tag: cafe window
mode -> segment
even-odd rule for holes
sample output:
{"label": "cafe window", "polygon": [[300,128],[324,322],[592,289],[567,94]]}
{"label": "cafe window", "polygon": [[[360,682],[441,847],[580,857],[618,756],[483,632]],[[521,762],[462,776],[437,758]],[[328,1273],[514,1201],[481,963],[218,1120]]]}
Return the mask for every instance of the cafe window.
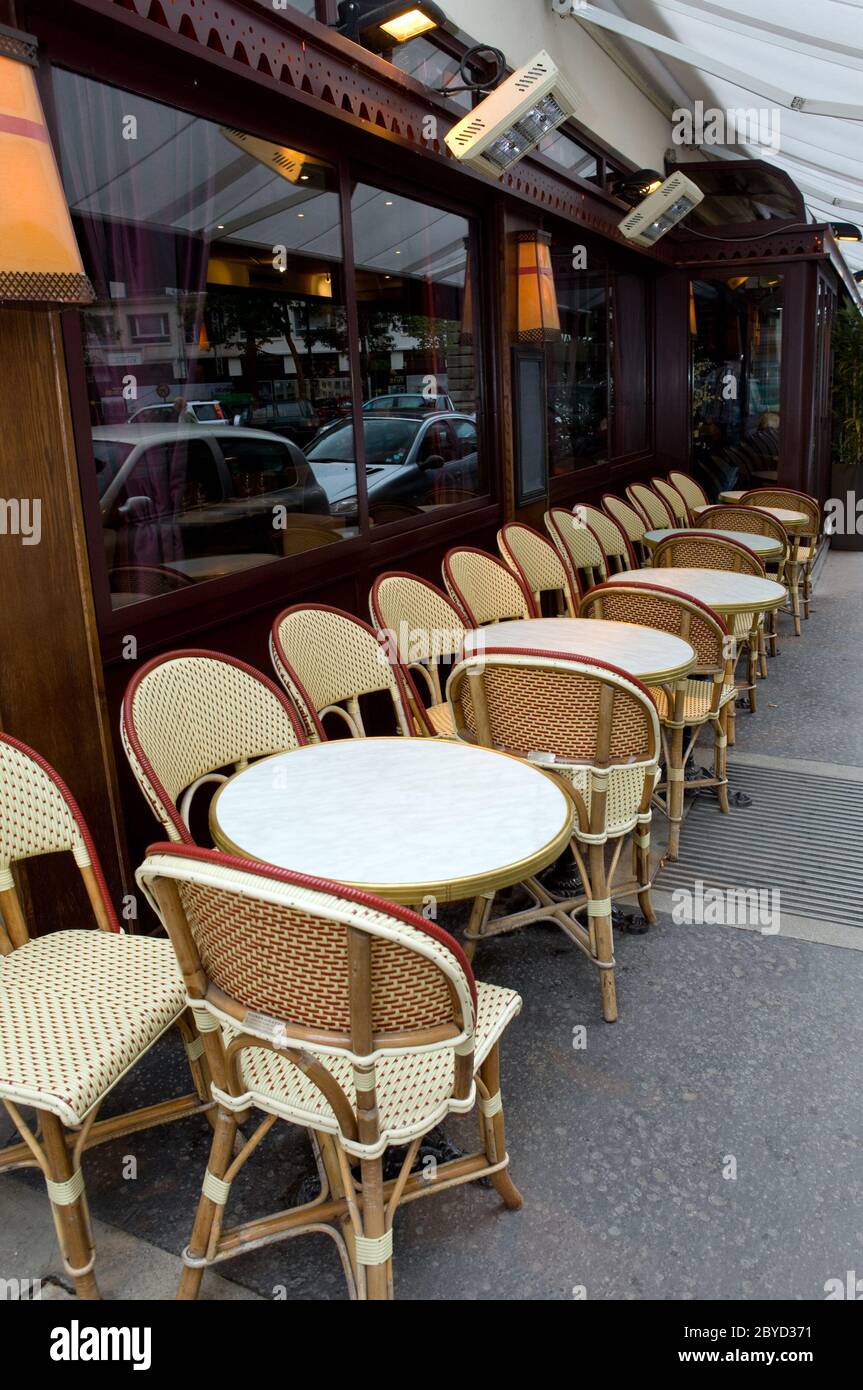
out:
{"label": "cafe window", "polygon": [[551,256],[558,324],[547,343],[548,430],[550,471],[552,478],[606,462],[609,455],[610,376],[609,365],[609,294],[607,270],[600,250],[580,245],[573,248],[571,235],[566,242],[553,241]]}
{"label": "cafe window", "polygon": [[54,86],[62,173],[79,243],[97,297],[82,319],[92,442],[103,542],[114,608],[205,580],[223,577],[358,534],[354,452],[348,450],[337,468],[312,463],[312,442],[329,431],[339,434],[353,403],[336,173],[327,162],[304,153],[287,127],[280,146],[62,70],[54,70]]}

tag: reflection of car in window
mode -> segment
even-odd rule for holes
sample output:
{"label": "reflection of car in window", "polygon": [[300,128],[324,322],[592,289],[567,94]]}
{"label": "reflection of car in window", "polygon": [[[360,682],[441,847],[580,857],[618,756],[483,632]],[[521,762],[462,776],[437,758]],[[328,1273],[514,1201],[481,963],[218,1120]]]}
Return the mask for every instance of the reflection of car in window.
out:
{"label": "reflection of car in window", "polygon": [[212,423],[224,422],[225,418],[220,401],[185,401],[143,406],[129,416],[129,424]]}
{"label": "reflection of car in window", "polygon": [[287,513],[328,514],[327,498],[298,447],[269,433],[231,427],[129,425],[96,427],[93,431],[93,447],[109,568],[125,565],[162,565],[212,554],[282,554],[281,537],[274,525],[274,507],[284,507]]}
{"label": "reflection of car in window", "polygon": [[[367,416],[363,421],[367,486],[371,514],[378,505],[418,507],[447,501],[447,492],[476,494],[479,484],[476,423],[467,415],[449,413],[410,418]],[[357,510],[354,430],[351,422],[339,422],[324,430],[305,453],[335,515],[353,516]]]}
{"label": "reflection of car in window", "polygon": [[319,432],[322,422],[320,415],[308,400],[283,401],[255,407],[248,406],[236,417],[234,423],[260,430],[266,430],[285,438],[304,448]]}
{"label": "reflection of car in window", "polygon": [[405,413],[413,415],[423,412],[453,412],[455,407],[451,397],[444,393],[428,397],[421,393],[398,393],[378,396],[366,401],[362,408],[364,413],[378,413],[391,415]]}

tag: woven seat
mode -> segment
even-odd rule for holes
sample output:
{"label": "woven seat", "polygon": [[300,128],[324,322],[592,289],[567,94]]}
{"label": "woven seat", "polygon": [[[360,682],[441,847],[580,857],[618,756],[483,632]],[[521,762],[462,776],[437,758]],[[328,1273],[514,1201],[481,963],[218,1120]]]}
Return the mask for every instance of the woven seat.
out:
{"label": "woven seat", "polygon": [[[690,678],[681,683],[683,696],[681,712],[684,723],[690,725],[703,722],[709,718],[713,707],[714,695],[711,681]],[[656,704],[661,722],[667,721],[674,716],[674,697],[662,687],[650,686],[650,690]],[[737,696],[737,690],[735,685],[722,685],[718,706],[720,710]]]}
{"label": "woven seat", "polygon": [[[90,834],[76,803],[56,772],[33,749],[0,733],[0,1098],[22,1139],[0,1150],[0,1172],[19,1167],[39,1167],[45,1179],[65,1269],[81,1297],[98,1297],[93,1239],[88,1218],[81,1155],[91,1144],[199,1111],[209,1104],[209,1076],[200,1060],[200,1040],[186,1010],[185,991],[170,942],[122,934]],[[12,867],[20,861],[60,852],[72,853],[82,879],[98,930],[72,928],[31,939],[16,887]],[[188,1095],[97,1123],[98,1110],[105,1096],[166,1030],[176,1023],[186,1045],[196,1090]],[[22,1105],[35,1108],[39,1124],[34,1129],[17,1108]]]}
{"label": "woven seat", "polygon": [[[441,681],[440,668],[462,654],[466,632],[463,616],[444,593],[426,580],[405,572],[393,571],[378,576],[371,588],[369,601],[372,623],[391,663],[398,663],[407,674],[409,701],[416,733],[451,737],[452,728],[444,697],[445,679]],[[420,681],[431,704],[425,708],[414,677]]]}
{"label": "woven seat", "polygon": [[451,713],[449,707],[445,702],[427,707],[424,712],[436,736],[452,737],[454,732]]}
{"label": "woven seat", "polygon": [[539,613],[530,591],[508,567],[496,558],[477,548],[463,547],[449,550],[444,558],[442,567],[445,586],[451,599],[467,626],[476,628],[501,621],[538,617]]}
{"label": "woven seat", "polygon": [[538,613],[542,613],[542,596],[549,593],[554,597],[555,612],[574,616],[578,601],[578,593],[573,591],[569,574],[553,544],[533,528],[520,523],[509,523],[497,532],[497,544],[502,559],[517,577],[523,586],[531,592]]}
{"label": "woven seat", "polygon": [[[179,1293],[184,1299],[197,1296],[204,1267],[269,1241],[311,1230],[329,1234],[338,1247],[350,1289],[362,1298],[384,1299],[392,1293],[392,1226],[400,1201],[487,1176],[508,1207],[518,1208],[522,1199],[508,1176],[499,1070],[499,1040],[522,1003],[512,990],[478,984],[462,951],[450,935],[422,917],[356,889],[188,846],[153,846],[136,878],[171,934],[211,1067],[218,1120]],[[312,1202],[224,1231],[222,1223],[233,1180],[278,1118],[310,1129],[321,1181],[322,1195]],[[450,1113],[464,1113],[479,1108],[482,1148],[422,1175],[412,1174],[422,1137]],[[384,1186],[382,1160],[386,1148],[408,1145],[398,1178]],[[238,1120],[250,1107],[265,1116],[251,1135],[238,1135]],[[350,1167],[359,1162],[359,1184]]]}

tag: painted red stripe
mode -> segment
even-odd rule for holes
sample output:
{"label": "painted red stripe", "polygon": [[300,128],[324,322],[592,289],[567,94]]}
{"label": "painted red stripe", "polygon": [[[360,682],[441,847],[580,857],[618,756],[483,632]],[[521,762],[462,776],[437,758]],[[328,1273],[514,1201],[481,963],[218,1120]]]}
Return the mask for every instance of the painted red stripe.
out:
{"label": "painted red stripe", "polygon": [[0,132],[15,134],[48,143],[48,134],[44,125],[27,119],[0,113]]}

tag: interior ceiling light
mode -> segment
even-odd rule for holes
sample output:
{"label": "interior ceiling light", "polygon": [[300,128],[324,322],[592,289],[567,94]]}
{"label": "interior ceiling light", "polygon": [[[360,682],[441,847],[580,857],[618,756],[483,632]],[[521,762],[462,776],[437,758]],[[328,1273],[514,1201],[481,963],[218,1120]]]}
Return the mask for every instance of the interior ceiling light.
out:
{"label": "interior ceiling light", "polygon": [[445,134],[446,145],[458,160],[497,179],[575,113],[579,102],[576,93],[545,50],[541,50],[534,58],[507,78]]}
{"label": "interior ceiling light", "polygon": [[611,188],[613,193],[629,203],[637,203],[660,188],[664,180],[662,174],[655,170],[647,169],[642,169],[635,171],[623,173],[613,180]]}
{"label": "interior ceiling light", "polygon": [[658,189],[646,198],[619,223],[619,230],[627,239],[639,245],[651,246],[685,217],[696,206],[703,201],[704,193],[678,170],[662,183]]}
{"label": "interior ceiling light", "polygon": [[0,301],[46,305],[91,303],[95,293],[84,271],[58,169],[45,122],[35,78],[37,41],[31,36],[0,25]]}
{"label": "interior ceiling light", "polygon": [[837,241],[850,242],[860,242],[863,238],[860,228],[854,224],[848,223],[832,223],[831,228],[832,234]]}
{"label": "interior ceiling light", "polygon": [[360,0],[342,0],[338,7],[338,32],[370,49],[385,51],[436,28],[443,28],[455,33],[455,28],[440,8],[430,0],[420,0],[416,3],[391,3],[365,8]]}
{"label": "interior ceiling light", "polygon": [[323,163],[313,157],[289,147],[279,145],[274,142],[249,135],[235,128],[219,127],[222,136],[291,183],[308,182],[324,187]]}

